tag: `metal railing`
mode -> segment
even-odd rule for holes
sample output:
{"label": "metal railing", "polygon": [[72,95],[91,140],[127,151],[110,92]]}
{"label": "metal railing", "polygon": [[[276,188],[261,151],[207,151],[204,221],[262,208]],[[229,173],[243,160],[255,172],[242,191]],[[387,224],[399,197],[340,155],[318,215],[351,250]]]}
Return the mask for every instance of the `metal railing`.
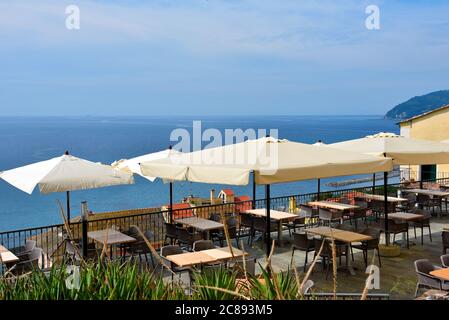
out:
{"label": "metal railing", "polygon": [[[57,261],[64,253],[63,243],[67,233],[64,224],[60,224],[10,231],[0,232],[0,244],[8,248],[13,252],[19,252],[28,238],[37,241],[37,246],[43,248],[45,257],[44,264],[47,268],[53,261]],[[154,209],[139,209],[137,214],[128,215],[109,218],[95,219],[95,215],[88,219],[88,231],[112,228],[122,231],[128,230],[130,226],[136,225],[143,231],[150,231],[152,235],[152,242],[157,250],[165,241],[165,223],[170,221],[170,210],[164,210],[154,211]],[[342,198],[350,198],[359,192],[383,195],[383,186],[368,186],[358,188],[346,189],[313,193],[292,195],[270,198],[270,208],[276,210],[289,211],[289,208],[318,199],[323,200],[338,201]],[[208,219],[212,213],[223,214],[227,216],[236,215],[240,212],[253,208],[266,208],[266,199],[259,199],[233,203],[225,203],[177,209],[173,210],[173,220],[192,216],[196,216]],[[395,196],[399,187],[418,187],[421,182],[388,184],[388,193]],[[74,240],[80,241],[82,237],[82,222],[71,222],[70,229]],[[449,184],[449,174],[445,177],[423,182],[424,187],[432,187],[433,183]]]}

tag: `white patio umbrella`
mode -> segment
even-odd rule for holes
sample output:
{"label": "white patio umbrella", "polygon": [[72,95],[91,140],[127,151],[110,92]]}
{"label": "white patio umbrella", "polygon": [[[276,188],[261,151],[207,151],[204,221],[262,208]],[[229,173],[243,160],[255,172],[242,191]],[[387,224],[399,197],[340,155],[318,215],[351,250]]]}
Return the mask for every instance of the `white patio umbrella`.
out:
{"label": "white patio umbrella", "polygon": [[[112,163],[112,167],[120,169],[126,171],[130,173],[137,174],[150,181],[154,182],[157,177],[146,176],[142,174],[140,164],[144,162],[150,161],[167,158],[181,153],[170,146],[168,149],[157,152],[147,154],[129,159],[124,159],[116,161]],[[169,192],[170,214],[170,219],[172,219],[173,197],[173,183],[171,180],[169,183]]]}
{"label": "white patio umbrella", "polygon": [[[265,185],[266,190],[267,212],[267,221],[270,221],[270,184],[289,182],[312,179],[356,174],[371,173],[378,171],[390,171],[393,167],[391,159],[378,157],[324,147],[319,148],[306,144],[267,137],[255,140],[249,140],[245,142],[176,155],[164,159],[141,163],[142,174],[149,176],[172,180],[239,185],[247,185],[249,181],[249,175],[253,173],[256,184]],[[267,254],[269,254],[270,244],[269,222],[267,228]]]}
{"label": "white patio umbrella", "polygon": [[90,189],[116,185],[131,184],[134,182],[132,174],[112,167],[111,166],[93,162],[75,157],[66,152],[64,155],[44,161],[5,171],[0,173],[0,178],[17,188],[29,194],[38,186],[41,193],[45,194],[57,192],[66,192],[67,202],[67,217],[70,222],[70,191]]}
{"label": "white patio umbrella", "polygon": [[[391,133],[381,132],[377,134],[367,136],[363,138],[351,140],[331,144],[327,145],[332,148],[348,151],[355,151],[366,154],[371,155],[388,157],[392,159],[395,165],[416,165],[439,164],[449,164],[449,144],[438,142],[408,138]],[[388,217],[387,190],[388,177],[387,172],[384,172],[385,219],[385,228],[388,229],[387,221]],[[422,186],[422,178],[420,182]]]}

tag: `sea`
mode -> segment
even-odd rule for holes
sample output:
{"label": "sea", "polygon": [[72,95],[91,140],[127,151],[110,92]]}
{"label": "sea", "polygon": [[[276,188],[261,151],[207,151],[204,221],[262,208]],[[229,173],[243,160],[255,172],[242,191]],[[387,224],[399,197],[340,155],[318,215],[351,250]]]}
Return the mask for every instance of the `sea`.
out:
{"label": "sea", "polygon": [[[329,143],[362,137],[382,131],[398,133],[399,128],[395,122],[380,116],[209,116],[111,117],[99,116],[65,117],[0,117],[0,171],[13,168],[59,156],[67,150],[73,155],[93,161],[108,164],[120,159],[124,159],[162,150],[177,142],[169,140],[171,135],[177,128],[192,133],[194,121],[200,121],[202,130],[217,129],[224,134],[225,129],[255,129],[278,129],[278,137],[300,142],[311,143],[321,140],[325,143]],[[37,188],[31,196],[17,189],[0,179],[0,232],[18,229],[62,223],[57,201],[65,202],[65,193],[41,194]],[[102,212],[135,208],[158,207],[169,202],[169,186],[158,180],[152,182],[137,176],[133,185],[107,187],[99,189],[72,192],[71,198],[72,216],[79,214],[82,201],[87,201],[90,209],[94,212]],[[225,187],[233,189],[236,195],[251,195],[253,186],[228,186],[183,182],[176,182],[174,186],[175,203],[190,195],[208,198],[212,188],[218,191]],[[316,191],[317,181],[311,180],[299,182],[273,185],[271,189],[272,196],[307,193]],[[354,177],[341,177],[321,180],[322,190],[333,190],[336,188],[325,185],[330,182],[350,179]],[[263,197],[264,189],[260,186],[257,191],[257,198]]]}

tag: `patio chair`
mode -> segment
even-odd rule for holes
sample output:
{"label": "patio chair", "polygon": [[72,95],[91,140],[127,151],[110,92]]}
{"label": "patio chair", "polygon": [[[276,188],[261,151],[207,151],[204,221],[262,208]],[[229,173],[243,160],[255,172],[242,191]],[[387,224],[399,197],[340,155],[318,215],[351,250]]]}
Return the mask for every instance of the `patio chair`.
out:
{"label": "patio chair", "polygon": [[418,293],[421,288],[427,288],[441,290],[445,290],[445,291],[449,290],[449,285],[443,282],[442,280],[431,275],[430,272],[435,270],[440,269],[440,267],[433,265],[429,260],[425,259],[421,259],[414,262],[415,268],[416,273],[418,278],[415,293],[415,297],[417,297]]}
{"label": "patio chair", "polygon": [[[174,273],[178,273],[178,274],[180,278],[183,272],[187,272],[190,277],[190,273],[192,269],[189,267],[179,267],[175,265],[170,261],[166,259],[167,256],[185,253],[179,245],[168,245],[162,247],[160,253],[162,258],[167,261],[170,265],[171,269]],[[171,277],[173,281],[173,273]]]}
{"label": "patio chair", "polygon": [[164,244],[167,243],[167,239],[168,239],[170,244],[175,244],[177,241],[178,236],[177,232],[177,228],[175,224],[167,223],[165,223],[165,233]]}
{"label": "patio chair", "polygon": [[14,276],[20,276],[31,272],[34,270],[40,270],[39,266],[39,262],[43,260],[43,249],[36,247],[35,247],[30,252],[27,260],[21,261],[15,264],[9,269],[5,272],[5,276],[10,274]]}
{"label": "patio chair", "polygon": [[14,251],[13,249],[13,253],[22,261],[28,260],[28,256],[31,251],[36,247],[36,241],[34,240],[26,240],[25,245],[21,247],[17,248],[16,247]]}
{"label": "patio chair", "polygon": [[319,210],[319,217],[320,223],[324,224],[323,225],[327,222],[327,223],[330,227],[332,223],[333,222],[337,221],[340,222],[342,218],[342,213],[340,212],[336,212],[321,208]]}
{"label": "patio chair", "polygon": [[[240,239],[240,235],[238,231],[237,232],[238,222],[235,218],[229,218],[227,221],[227,228],[229,239],[231,240],[235,239],[236,241],[237,248],[240,248],[239,239]],[[224,243],[225,240],[226,242],[226,235],[223,229],[211,235],[211,238],[217,241],[219,241],[221,247],[223,247]]]}
{"label": "patio chair", "polygon": [[180,244],[185,246],[189,249],[192,248],[194,242],[200,240],[204,239],[204,237],[202,233],[194,231],[194,229],[181,227],[176,227],[177,239]]}
{"label": "patio chair", "polygon": [[440,197],[433,197],[428,195],[422,194],[418,194],[417,199],[417,201],[420,207],[424,209],[431,210],[434,214],[435,212],[435,208],[439,208],[441,214],[442,210],[442,201]]}
{"label": "patio chair", "polygon": [[[395,241],[397,233],[398,234],[406,233],[406,244],[408,249],[409,247],[409,226],[407,222],[396,222],[396,221],[392,219],[388,219],[388,231],[386,235],[386,237],[390,238],[391,234],[393,234],[393,244]],[[380,222],[381,231],[385,233],[385,219],[381,217]]]}
{"label": "patio chair", "polygon": [[442,240],[443,250],[443,254],[445,254],[447,253],[447,249],[449,249],[449,231],[443,231],[442,234]]}
{"label": "patio chair", "polygon": [[294,232],[293,235],[292,253],[291,260],[293,263],[293,259],[295,251],[295,250],[304,251],[305,253],[305,260],[303,268],[304,273],[305,272],[307,267],[308,259],[308,253],[313,251],[315,250],[315,246],[313,238],[309,238],[307,234],[305,233],[300,233]]}
{"label": "patio chair", "polygon": [[[253,231],[251,235],[250,236],[250,245],[252,245],[255,237],[256,237],[256,233],[259,233],[259,237],[264,239],[266,238],[267,228],[267,222],[266,224],[267,219],[264,217],[253,217]],[[271,220],[270,228],[270,232],[276,232],[278,228],[278,224],[276,222],[272,221]]]}
{"label": "patio chair", "polygon": [[366,268],[368,265],[368,251],[373,250],[376,255],[377,252],[379,267],[381,267],[381,259],[379,251],[380,231],[376,229],[370,228],[368,228],[360,232],[363,234],[371,236],[374,239],[361,242],[361,244],[357,244],[351,245],[351,252],[352,260],[354,261],[353,247],[357,249],[362,250],[365,264]]}
{"label": "patio chair", "polygon": [[[256,274],[256,263],[257,261],[256,257],[247,256],[244,258],[246,268],[246,272],[248,275],[255,276]],[[240,259],[236,261],[231,265],[231,269],[236,273],[237,278],[242,279],[240,278],[245,278],[245,269],[244,265],[243,258],[240,258]]]}
{"label": "patio chair", "polygon": [[306,205],[301,204],[300,206],[299,204],[299,210],[300,208],[299,215],[300,217],[304,217],[305,219],[306,226],[315,224],[315,220],[318,220],[318,210]]}
{"label": "patio chair", "polygon": [[221,222],[221,215],[217,213],[211,213],[211,216],[210,214],[209,220],[211,220],[217,222]]}
{"label": "patio chair", "polygon": [[282,226],[288,229],[290,237],[292,236],[292,232],[290,231],[296,232],[297,227],[298,229],[305,228],[306,224],[306,219],[303,215],[303,217],[298,216],[298,218],[296,218],[293,220],[286,223],[283,223]]}
{"label": "patio chair", "polygon": [[443,267],[448,268],[449,268],[449,254],[445,254],[445,255],[440,256],[440,259]]}
{"label": "patio chair", "polygon": [[[323,271],[326,271],[326,281],[330,270],[330,266],[333,262],[332,249],[332,242],[327,239],[314,238],[314,250],[315,248],[314,259],[315,259],[322,245],[324,240],[324,245],[320,255],[322,259]],[[341,265],[341,257],[346,255],[346,250],[348,250],[347,244],[336,241],[335,242],[336,254],[336,258],[338,258]]]}
{"label": "patio chair", "polygon": [[409,226],[413,227],[414,231],[414,235],[415,239],[417,238],[416,229],[416,228],[420,228],[421,230],[421,243],[423,246],[424,240],[424,228],[428,228],[429,235],[430,239],[430,242],[432,242],[432,235],[430,223],[430,219],[431,215],[427,212],[423,210],[419,209],[415,209],[412,213],[422,215],[422,219],[416,220],[409,222]]}
{"label": "patio chair", "polygon": [[303,294],[307,294],[309,293],[311,288],[313,288],[314,284],[314,282],[315,281],[308,279],[302,288],[300,292],[300,294],[305,295]]}
{"label": "patio chair", "polygon": [[[135,256],[139,256],[139,261],[141,264],[144,257],[146,263],[149,264],[148,257],[149,254],[153,268],[155,268],[155,264],[153,254],[150,248],[147,244],[145,240],[138,231],[135,227],[132,227],[124,233],[136,239],[136,241],[134,242],[127,243],[122,246],[123,250],[130,253],[131,257]],[[148,230],[144,232],[145,239],[151,242],[154,237],[154,233]],[[124,259],[125,255],[124,253],[121,258]]]}
{"label": "patio chair", "polygon": [[193,243],[193,251],[201,251],[215,248],[215,246],[211,240],[198,240]]}
{"label": "patio chair", "polygon": [[396,207],[400,210],[404,212],[411,212],[415,210],[416,208],[417,203],[417,199],[416,194],[412,193],[402,193],[401,197],[407,199],[407,201],[401,203]]}
{"label": "patio chair", "polygon": [[248,236],[247,244],[248,243],[249,244],[251,239],[251,235],[253,232],[253,224],[254,226],[253,220],[253,216],[249,214],[242,213],[241,215],[240,213],[240,223],[238,233],[239,233],[239,237]]}

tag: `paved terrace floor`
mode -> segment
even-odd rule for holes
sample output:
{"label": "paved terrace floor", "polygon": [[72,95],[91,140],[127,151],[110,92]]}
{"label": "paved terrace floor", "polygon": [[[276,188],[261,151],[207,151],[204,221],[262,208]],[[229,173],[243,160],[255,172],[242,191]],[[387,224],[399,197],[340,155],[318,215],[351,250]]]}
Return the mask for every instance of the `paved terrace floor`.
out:
{"label": "paved terrace floor", "polygon": [[[427,229],[424,230],[424,245],[421,245],[420,233],[420,229],[417,229],[417,239],[414,239],[413,228],[410,228],[410,249],[402,248],[400,256],[392,258],[382,257],[382,266],[380,269],[380,290],[370,290],[370,293],[386,293],[390,294],[390,299],[413,299],[415,294],[416,276],[414,269],[414,260],[425,258],[436,264],[440,265],[439,257],[442,253],[442,241],[441,234],[443,229],[443,225],[449,224],[449,218],[445,217],[443,218],[432,218],[431,225],[433,242],[430,242]],[[356,270],[356,275],[351,275],[344,270],[339,270],[337,277],[337,292],[344,293],[362,293],[367,276],[365,269],[362,252],[354,249],[354,255],[355,261],[353,265]],[[276,247],[272,260],[272,266],[275,271],[286,271],[291,269],[291,246],[288,242],[282,247]],[[326,280],[325,274],[322,270],[322,264],[316,264],[313,272],[311,278],[315,283],[314,291],[319,292],[333,292],[333,287],[332,272],[331,270]],[[265,250],[262,246],[262,240],[253,243],[252,247],[247,246],[246,238],[243,238],[244,242],[245,250],[258,258],[258,262],[265,266]],[[301,277],[303,276],[302,268],[304,261],[305,253],[298,250],[295,253],[295,265]],[[287,240],[289,239],[288,231],[284,231],[283,238]],[[187,275],[183,274],[182,279],[185,283],[188,283]],[[313,259],[313,252],[309,252],[309,264]],[[368,261],[370,263],[374,251],[370,251]],[[401,235],[397,235],[395,240],[401,240]],[[369,227],[376,227],[376,223],[371,223]],[[260,273],[260,268],[257,266],[256,273]],[[384,237],[381,237],[381,243],[385,243]],[[345,261],[343,256],[342,264],[344,267]],[[374,264],[377,264],[377,256]]]}

